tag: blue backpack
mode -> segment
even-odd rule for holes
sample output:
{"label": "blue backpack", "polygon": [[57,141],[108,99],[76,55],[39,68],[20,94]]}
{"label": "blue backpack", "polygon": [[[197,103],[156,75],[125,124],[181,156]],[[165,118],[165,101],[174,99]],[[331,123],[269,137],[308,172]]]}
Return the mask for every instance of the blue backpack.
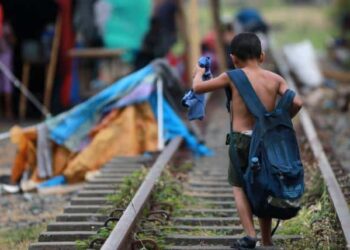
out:
{"label": "blue backpack", "polygon": [[[252,86],[244,72],[240,68],[227,72],[250,112],[251,112],[256,119],[251,141],[247,169],[243,176],[244,189],[254,214],[261,218],[268,217],[280,219],[289,219],[297,215],[300,208],[300,199],[304,192],[304,173],[295,133],[291,119],[290,110],[295,94],[292,90],[287,90],[279,101],[275,109],[271,112],[267,111],[256,94]],[[236,150],[232,150],[233,155],[230,160],[236,166],[241,166]]]}

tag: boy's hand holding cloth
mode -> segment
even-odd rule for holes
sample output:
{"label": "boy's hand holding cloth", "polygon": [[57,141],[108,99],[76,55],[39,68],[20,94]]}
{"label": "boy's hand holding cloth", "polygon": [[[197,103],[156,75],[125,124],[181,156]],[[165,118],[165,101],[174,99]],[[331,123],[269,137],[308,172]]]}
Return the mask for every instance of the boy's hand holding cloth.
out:
{"label": "boy's hand holding cloth", "polygon": [[[201,120],[204,118],[205,112],[205,94],[197,94],[191,89],[192,90],[188,91],[182,99],[182,105],[188,108],[188,119],[190,120],[194,120],[198,119]],[[208,80],[212,78],[212,74],[210,70],[211,62],[211,61],[210,57],[201,57],[198,62],[198,63],[200,67],[205,69],[205,71],[202,77],[203,81]]]}

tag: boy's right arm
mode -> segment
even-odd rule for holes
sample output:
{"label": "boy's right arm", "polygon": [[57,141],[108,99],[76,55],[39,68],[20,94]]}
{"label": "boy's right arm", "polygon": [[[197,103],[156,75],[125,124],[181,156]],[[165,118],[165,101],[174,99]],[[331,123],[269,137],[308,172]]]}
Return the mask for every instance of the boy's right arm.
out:
{"label": "boy's right arm", "polygon": [[[293,100],[293,103],[290,112],[291,113],[291,117],[294,117],[300,110],[303,104],[303,102],[300,96],[296,95]],[[288,88],[288,86],[285,80],[280,76],[279,77],[279,89],[278,94],[282,96],[286,91]]]}
{"label": "boy's right arm", "polygon": [[202,68],[198,67],[194,77],[192,87],[195,93],[204,93],[209,92],[226,87],[229,83],[229,79],[226,73],[223,73],[217,77],[213,78],[209,80],[205,81],[202,80],[202,76],[204,72]]}

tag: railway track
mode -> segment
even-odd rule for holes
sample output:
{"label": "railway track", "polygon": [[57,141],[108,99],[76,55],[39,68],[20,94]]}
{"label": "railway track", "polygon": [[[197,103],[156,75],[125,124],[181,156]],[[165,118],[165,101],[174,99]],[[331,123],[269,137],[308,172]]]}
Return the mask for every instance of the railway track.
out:
{"label": "railway track", "polygon": [[[300,110],[299,119],[312,151],[326,185],[340,224],[346,241],[346,249],[350,249],[350,212],[349,208],[350,200],[349,187],[350,179],[346,172],[342,166],[333,149],[329,144],[329,142],[321,141],[317,133],[316,128],[309,113],[306,108]],[[290,87],[298,93],[299,92],[297,86],[283,57],[282,53],[276,50],[273,45],[272,53],[275,64],[280,73],[287,81]],[[270,44],[274,45],[273,40]]]}
{"label": "railway track", "polygon": [[149,158],[135,157],[133,158],[118,158],[114,159],[104,166],[99,175],[88,181],[82,190],[77,193],[77,194],[64,209],[64,213],[56,217],[56,221],[48,224],[47,231],[40,234],[38,242],[31,245],[29,249],[33,250],[44,249],[61,249],[63,250],[76,249],[76,241],[86,239],[96,234],[98,230],[104,226],[107,219],[113,217],[106,214],[106,211],[111,211],[115,210],[108,198],[109,195],[114,194],[118,192],[118,185],[122,182],[123,178],[130,175],[134,172],[151,163]]}
{"label": "railway track", "polygon": [[[230,244],[241,237],[243,229],[240,225],[230,186],[227,182],[227,168],[228,164],[227,149],[223,144],[225,138],[221,131],[226,131],[227,121],[223,121],[219,127],[214,123],[208,127],[207,140],[210,146],[214,148],[216,153],[215,157],[196,159],[194,166],[185,185],[184,194],[195,201],[178,211],[172,211],[176,216],[170,216],[166,227],[157,224],[156,232],[163,238],[163,245],[159,248],[152,242],[152,247],[146,249],[165,249],[169,250],[198,249],[230,249]],[[39,242],[32,244],[30,250],[57,249],[77,249],[75,241],[89,238],[94,235],[104,226],[108,216],[100,212],[101,208],[113,210],[105,197],[117,190],[122,177],[140,168],[141,164],[130,158],[128,163],[125,159],[116,159],[102,169],[102,175],[91,181],[65,209],[64,214],[57,217],[55,222],[48,225],[47,230],[39,236]],[[142,245],[150,242],[143,240],[143,243],[135,235],[142,233],[143,229],[139,227],[138,223],[143,217],[142,212],[149,202],[149,198],[156,181],[156,176],[160,175],[166,164],[178,149],[179,142],[171,142],[150,169],[147,176],[131,202],[116,219],[117,223],[107,239],[97,243],[101,244],[90,245],[91,249],[100,249],[104,250],[119,249],[141,249]],[[300,235],[277,235],[273,239],[281,245],[285,244],[286,240],[300,240]],[[215,120],[227,116],[226,110],[216,111],[211,119]],[[267,249],[281,249],[277,247]],[[266,249],[259,246],[257,249]]]}
{"label": "railway track", "polygon": [[[29,250],[41,250],[46,249],[63,250],[77,249],[76,240],[88,239],[109,223],[108,221],[114,221],[115,227],[111,230],[108,238],[95,240],[95,244],[91,244],[88,249],[112,250],[117,249],[141,249],[143,242],[136,237],[137,232],[143,232],[138,223],[143,217],[145,208],[150,209],[149,203],[153,188],[166,165],[178,150],[182,140],[178,138],[170,143],[154,162],[141,158],[124,158],[114,159],[103,168],[100,175],[86,184],[85,188],[76,195],[65,209],[63,214],[57,217],[55,222],[48,225],[47,230],[39,236],[38,242],[31,245]],[[238,219],[230,187],[226,181],[228,161],[227,148],[223,145],[227,122],[223,125],[208,127],[207,141],[211,147],[215,148],[216,157],[196,159],[195,164],[185,185],[185,194],[194,199],[196,203],[174,213],[182,216],[167,217],[171,229],[160,226],[156,230],[163,236],[164,244],[160,249],[152,240],[144,241],[154,246],[148,249],[180,250],[185,249],[230,249],[229,244],[239,238],[243,231]],[[349,180],[336,157],[330,149],[326,147],[327,155],[326,155],[307,111],[301,111],[300,122],[309,145],[307,147],[311,149],[323,176],[342,228],[346,241],[350,243],[350,224],[348,202],[349,204]],[[108,202],[108,195],[118,192],[118,186],[124,177],[141,168],[145,164],[152,165],[144,181],[127,207],[121,207],[121,211],[117,210],[109,216],[101,212],[102,209],[112,211],[119,207]],[[277,234],[274,239],[281,247],[288,242],[300,239],[300,235],[281,235]],[[294,81],[290,76],[287,69],[282,67],[280,71],[293,86]],[[211,120],[221,119],[226,113],[214,111]],[[281,66],[282,62],[277,60],[277,65]],[[261,246],[256,249],[266,249]],[[164,210],[162,214],[169,214]],[[281,249],[277,247],[267,249]]]}
{"label": "railway track", "polygon": [[[350,204],[350,176],[344,168],[341,162],[337,156],[334,149],[330,143],[330,137],[321,135],[319,137],[317,134],[317,139],[322,143],[322,147],[328,158],[329,164],[332,169],[336,179],[341,189],[347,203]],[[275,60],[277,60],[276,68],[280,69],[283,75],[288,78],[290,84],[294,89],[298,90],[298,89],[293,77],[290,75],[289,70],[287,65],[284,61],[282,56],[275,52]],[[312,118],[307,111],[304,117],[312,119]],[[317,124],[311,123],[315,128],[313,129],[318,130]],[[307,119],[303,118],[304,122]]]}
{"label": "railway track", "polygon": [[[202,158],[197,161],[186,186],[186,193],[198,201],[200,205],[196,204],[191,206],[180,212],[184,216],[179,218],[177,217],[171,219],[174,226],[172,233],[166,236],[166,245],[165,249],[174,250],[197,249],[232,249],[228,246],[234,241],[242,237],[243,229],[240,224],[232,194],[232,190],[227,181],[227,169],[228,163],[226,147],[216,148],[216,157],[210,158]],[[273,240],[282,242],[285,240],[298,240],[301,236],[295,235],[284,236],[280,235],[275,235]],[[260,246],[255,249],[265,249]],[[271,249],[281,249],[277,247]]]}

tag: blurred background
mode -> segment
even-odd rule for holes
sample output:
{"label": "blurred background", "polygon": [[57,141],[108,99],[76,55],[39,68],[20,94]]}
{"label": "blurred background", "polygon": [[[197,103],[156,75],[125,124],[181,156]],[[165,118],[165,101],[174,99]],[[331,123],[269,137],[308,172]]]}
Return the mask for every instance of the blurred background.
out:
{"label": "blurred background", "polygon": [[[1,60],[14,74],[53,115],[64,111],[94,94],[119,78],[146,65],[155,58],[164,57],[180,72],[188,88],[188,71],[192,66],[194,59],[185,58],[191,53],[198,54],[196,46],[200,43],[201,52],[215,52],[216,27],[220,26],[221,42],[227,43],[233,34],[241,31],[235,22],[242,8],[254,7],[262,17],[260,31],[272,33],[277,46],[309,40],[320,58],[331,59],[346,70],[349,65],[349,53],[347,49],[349,36],[349,2],[345,0],[286,1],[280,0],[252,1],[221,0],[214,4],[205,0],[198,1],[198,20],[192,20],[190,1],[170,1],[155,0],[129,1],[78,0],[72,1],[2,0],[1,5]],[[8,123],[18,119],[22,121],[42,118],[42,113],[8,81],[8,77],[1,73],[1,111],[2,131],[9,128],[2,123]],[[213,16],[213,8],[219,8],[219,24],[215,23]]]}

